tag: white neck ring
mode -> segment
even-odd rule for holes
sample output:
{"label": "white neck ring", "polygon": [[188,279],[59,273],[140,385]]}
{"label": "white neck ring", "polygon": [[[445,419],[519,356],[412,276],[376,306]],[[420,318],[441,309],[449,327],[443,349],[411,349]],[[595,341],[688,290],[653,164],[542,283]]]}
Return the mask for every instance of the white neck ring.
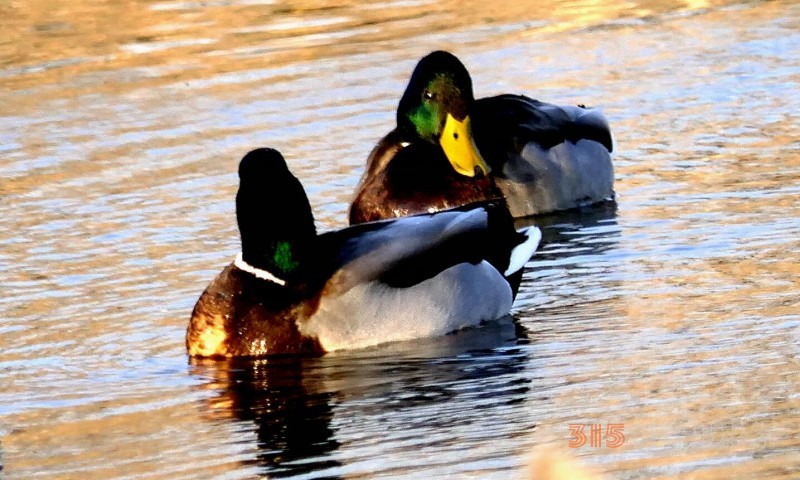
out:
{"label": "white neck ring", "polygon": [[272,282],[281,286],[286,286],[286,281],[279,278],[267,271],[253,266],[244,261],[242,253],[240,251],[235,258],[234,265],[238,268],[255,276],[258,278]]}

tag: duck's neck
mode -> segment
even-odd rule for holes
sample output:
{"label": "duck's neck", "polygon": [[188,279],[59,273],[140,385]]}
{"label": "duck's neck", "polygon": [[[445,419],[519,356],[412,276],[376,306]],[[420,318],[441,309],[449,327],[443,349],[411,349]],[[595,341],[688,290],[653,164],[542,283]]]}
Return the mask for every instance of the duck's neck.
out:
{"label": "duck's neck", "polygon": [[246,242],[243,238],[241,258],[245,264],[255,269],[266,272],[279,279],[286,280],[295,276],[300,268],[305,248],[298,240],[272,239],[252,243]]}
{"label": "duck's neck", "polygon": [[439,181],[444,178],[461,177],[454,171],[441,146],[419,139],[415,139],[408,143],[404,143],[402,147],[395,155],[394,160],[389,166],[395,179],[400,179],[407,176],[407,180],[413,184],[420,185],[430,181]]}
{"label": "duck's neck", "polygon": [[[236,211],[241,241],[243,261],[254,268],[266,271],[275,276],[291,282],[298,280],[300,272],[316,236],[313,215],[306,196],[297,180],[292,178],[276,185],[263,185],[257,182],[242,183],[236,197]],[[264,194],[269,194],[265,201]]]}

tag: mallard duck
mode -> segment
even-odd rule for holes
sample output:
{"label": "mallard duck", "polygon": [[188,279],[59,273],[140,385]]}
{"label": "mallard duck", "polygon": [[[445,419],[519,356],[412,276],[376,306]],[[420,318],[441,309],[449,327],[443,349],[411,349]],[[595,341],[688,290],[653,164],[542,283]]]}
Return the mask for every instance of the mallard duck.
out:
{"label": "mallard duck", "polygon": [[430,214],[364,224],[318,235],[307,196],[300,182],[292,175],[279,151],[260,148],[247,154],[239,164],[240,187],[236,196],[236,212],[241,240],[241,253],[208,286],[193,309],[186,339],[189,355],[231,357],[279,354],[320,354],[332,350],[364,347],[385,342],[439,335],[507,315],[519,285],[522,267],[536,250],[542,234],[535,226],[517,232],[505,207],[489,204]]}
{"label": "mallard duck", "polygon": [[573,208],[613,198],[612,138],[606,118],[599,110],[582,106],[557,106],[519,95],[507,94],[474,100],[471,76],[458,58],[448,52],[436,51],[422,58],[416,67],[397,108],[397,127],[383,138],[371,153],[349,212],[350,224],[425,212],[433,212],[480,200],[504,198],[513,216],[520,217]]}

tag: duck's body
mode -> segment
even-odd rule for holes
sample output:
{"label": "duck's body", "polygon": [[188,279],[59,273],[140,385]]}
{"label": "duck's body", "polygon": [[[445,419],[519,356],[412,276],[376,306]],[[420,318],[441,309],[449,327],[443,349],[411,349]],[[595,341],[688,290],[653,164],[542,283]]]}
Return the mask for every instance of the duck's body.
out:
{"label": "duck's body", "polygon": [[[306,227],[293,229],[306,232],[287,241],[281,233],[282,225],[252,230],[245,225],[261,216],[251,210],[278,207],[268,196],[273,193],[272,183],[286,184],[291,173],[257,172],[256,180],[245,180],[244,172],[254,169],[240,165],[241,188],[236,202],[244,253],[218,275],[196,303],[187,333],[187,348],[191,356],[259,356],[275,354],[317,354],[344,348],[358,348],[388,342],[441,334],[507,315],[519,284],[521,268],[537,247],[541,233],[534,227],[524,233],[516,232],[507,209],[492,205],[366,224],[316,236]],[[285,205],[301,202],[300,211],[311,211],[300,184],[292,177],[301,191],[281,192]],[[278,152],[262,150],[250,153],[242,162],[270,159],[284,169],[286,164],[273,158]],[[270,251],[264,255],[249,248],[290,244]],[[299,215],[282,215],[291,223]],[[252,196],[241,193],[255,189]],[[268,223],[269,211],[262,220]]]}
{"label": "duck's body", "polygon": [[[398,126],[380,141],[372,152],[350,208],[350,224],[416,213],[434,211],[458,205],[461,200],[473,201],[504,197],[513,216],[521,217],[577,207],[613,198],[612,136],[606,119],[599,110],[580,106],[558,106],[517,95],[504,95],[474,100],[470,76],[458,59],[446,52],[434,52],[420,61],[402,98],[397,112]],[[441,189],[437,196],[433,189],[434,185]]]}
{"label": "duck's body", "polygon": [[516,95],[501,95],[476,101],[471,111],[475,141],[480,153],[492,169],[491,175],[506,201],[513,217],[521,217],[574,208],[613,199],[614,174],[611,153],[614,144],[607,121],[600,110],[578,106],[559,106]]}
{"label": "duck's body", "polygon": [[208,357],[213,356],[230,357],[267,355],[271,353],[298,354],[317,354],[325,352],[318,339],[300,332],[295,319],[309,316],[313,309],[313,304],[301,288],[286,288],[269,281],[261,279],[231,263],[208,286],[196,304],[192,313],[186,339],[188,352],[191,356]]}

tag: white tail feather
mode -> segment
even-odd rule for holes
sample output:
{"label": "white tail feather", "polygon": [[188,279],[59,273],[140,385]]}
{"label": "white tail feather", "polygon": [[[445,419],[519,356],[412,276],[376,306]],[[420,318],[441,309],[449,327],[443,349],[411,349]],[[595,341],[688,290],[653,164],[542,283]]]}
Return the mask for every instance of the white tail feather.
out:
{"label": "white tail feather", "polygon": [[531,226],[526,229],[518,231],[528,237],[525,241],[514,248],[511,252],[508,269],[504,273],[505,277],[520,270],[528,261],[531,258],[538,247],[542,237],[540,229],[535,226]]}

